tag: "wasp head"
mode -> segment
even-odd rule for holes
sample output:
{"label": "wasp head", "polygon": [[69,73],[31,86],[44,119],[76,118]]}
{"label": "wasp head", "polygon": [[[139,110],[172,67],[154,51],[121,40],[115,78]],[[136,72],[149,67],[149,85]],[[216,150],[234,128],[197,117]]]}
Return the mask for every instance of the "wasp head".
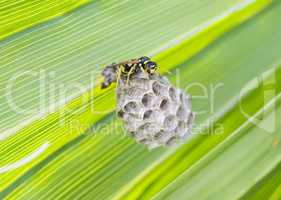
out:
{"label": "wasp head", "polygon": [[144,67],[145,70],[149,73],[153,73],[157,70],[157,66],[158,67],[156,62],[150,61],[146,62],[146,63]]}

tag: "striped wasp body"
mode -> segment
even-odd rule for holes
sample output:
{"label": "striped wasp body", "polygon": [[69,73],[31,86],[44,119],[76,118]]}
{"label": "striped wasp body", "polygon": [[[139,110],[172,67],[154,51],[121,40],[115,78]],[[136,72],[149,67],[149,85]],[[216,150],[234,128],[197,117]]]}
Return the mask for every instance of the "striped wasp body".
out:
{"label": "striped wasp body", "polygon": [[131,76],[132,76],[140,72],[144,72],[149,74],[153,74],[157,69],[157,65],[156,62],[152,61],[149,57],[144,56],[137,59],[134,59],[127,61],[119,63],[114,63],[110,65],[106,66],[102,73],[104,77],[104,81],[101,86],[102,89],[106,88],[112,84],[110,83],[117,82],[117,85],[120,78],[126,79],[126,83],[128,83]]}

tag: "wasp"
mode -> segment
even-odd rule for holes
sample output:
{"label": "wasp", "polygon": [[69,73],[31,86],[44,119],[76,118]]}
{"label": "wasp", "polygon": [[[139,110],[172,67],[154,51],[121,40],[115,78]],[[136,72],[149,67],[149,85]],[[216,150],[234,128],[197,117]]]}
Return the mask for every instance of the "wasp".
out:
{"label": "wasp", "polygon": [[128,84],[130,77],[140,72],[144,72],[150,74],[154,74],[158,67],[156,62],[152,61],[149,57],[145,56],[141,57],[136,59],[132,59],[128,61],[118,63],[114,63],[105,67],[105,68],[102,72],[103,78],[104,76],[104,81],[101,86],[102,89],[109,87],[113,82],[117,82],[117,85],[120,78],[126,79],[126,83]]}

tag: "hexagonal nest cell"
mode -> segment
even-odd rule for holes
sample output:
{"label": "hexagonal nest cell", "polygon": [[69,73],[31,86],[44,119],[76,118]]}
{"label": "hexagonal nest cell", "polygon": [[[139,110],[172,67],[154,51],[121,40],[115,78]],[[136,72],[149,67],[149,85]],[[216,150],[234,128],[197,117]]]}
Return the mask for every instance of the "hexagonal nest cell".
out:
{"label": "hexagonal nest cell", "polygon": [[134,138],[137,142],[145,145],[150,148],[154,148],[160,146],[170,146],[178,143],[188,136],[190,133],[194,115],[191,110],[190,99],[183,91],[174,87],[167,81],[163,81],[163,77],[155,73],[153,76],[142,76],[141,78],[135,77],[129,80],[128,84],[121,80],[117,88],[117,116],[126,123],[126,128],[131,132],[130,136]]}

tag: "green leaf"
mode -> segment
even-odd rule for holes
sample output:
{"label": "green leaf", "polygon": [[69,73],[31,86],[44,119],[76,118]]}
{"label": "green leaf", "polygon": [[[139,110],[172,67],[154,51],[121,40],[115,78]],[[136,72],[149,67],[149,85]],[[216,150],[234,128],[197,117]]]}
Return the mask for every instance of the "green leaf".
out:
{"label": "green leaf", "polygon": [[[0,102],[2,109],[0,116],[0,185],[1,197],[9,199],[51,199],[55,198],[106,199],[231,199],[245,198],[262,199],[279,197],[280,186],[271,178],[279,173],[280,157],[280,101],[281,61],[280,32],[281,3],[263,0],[253,1],[182,1],[110,1],[92,2],[66,15],[34,27],[1,41],[0,66],[4,70],[0,77]],[[154,56],[161,66],[161,74],[171,70],[170,81],[193,95],[193,109],[198,112],[196,119],[195,135],[180,146],[168,149],[162,147],[151,152],[128,137],[120,122],[114,115],[114,86],[105,91],[99,90],[99,74],[103,64],[139,56],[146,55]],[[16,105],[30,112],[16,113],[7,99],[11,97]],[[69,88],[63,97],[55,86],[60,85]],[[39,84],[46,73],[49,80],[47,88]],[[39,101],[48,94],[47,102]],[[68,97],[70,101],[60,102],[64,97]],[[7,97],[11,83],[12,93]],[[94,75],[94,83],[90,81]],[[15,76],[21,77],[14,80]]]}
{"label": "green leaf", "polygon": [[0,13],[0,22],[1,20],[0,29],[0,39],[5,38],[20,31],[24,30],[28,28],[44,22],[53,18],[64,14],[88,2],[88,0],[81,0],[77,1],[69,0],[55,0],[39,1],[33,0],[29,1],[25,1],[19,0],[21,1],[17,1],[1,2]]}

